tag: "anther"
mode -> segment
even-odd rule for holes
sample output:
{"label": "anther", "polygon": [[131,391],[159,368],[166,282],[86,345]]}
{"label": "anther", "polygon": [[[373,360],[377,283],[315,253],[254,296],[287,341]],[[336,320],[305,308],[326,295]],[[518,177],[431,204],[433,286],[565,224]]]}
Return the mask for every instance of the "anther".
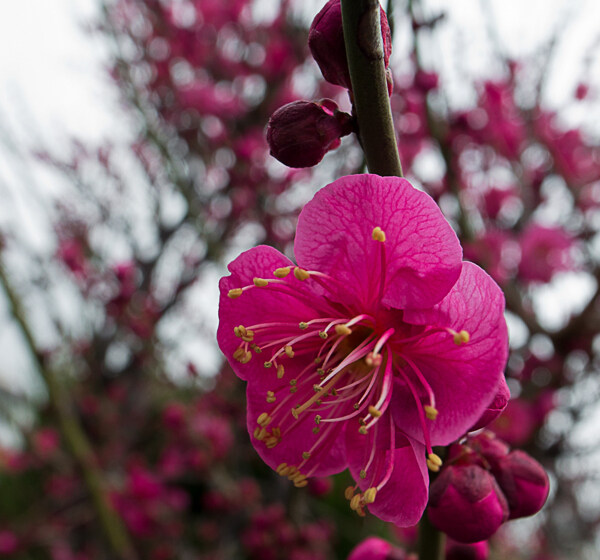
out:
{"label": "anther", "polygon": [[382,414],[382,412],[373,406],[369,406],[368,409],[369,414],[374,418],[379,418]]}
{"label": "anther", "polygon": [[277,378],[280,379],[284,376],[285,370],[283,365],[281,364],[280,363],[277,367]]}
{"label": "anther", "polygon": [[323,339],[327,339],[328,337],[328,333],[323,331],[320,331],[319,334],[320,338]]}
{"label": "anther", "polygon": [[250,352],[243,347],[241,345],[233,354],[233,358],[243,364],[247,363],[251,360],[252,356],[251,352]]}
{"label": "anther", "polygon": [[359,475],[361,479],[365,479],[367,475],[366,470],[365,471],[364,469],[360,471]]}
{"label": "anther", "polygon": [[335,330],[338,335],[346,336],[351,334],[353,332],[352,331],[348,326],[344,325],[335,325]]}
{"label": "anther", "polygon": [[265,361],[263,365],[264,365],[265,368],[271,368],[273,364],[272,363],[271,361]]}
{"label": "anther", "polygon": [[469,333],[465,330],[462,330],[458,332],[453,333],[453,338],[454,342],[456,345],[460,345],[464,343],[468,343],[470,339],[470,337]]}
{"label": "anther", "polygon": [[437,418],[438,414],[438,410],[434,407],[429,405],[425,405],[424,408],[425,413],[426,417],[430,420],[434,420]]}
{"label": "anther", "polygon": [[277,467],[276,472],[279,474],[281,474],[281,471],[287,467],[287,463],[282,463]]}
{"label": "anther", "polygon": [[362,498],[362,494],[356,494],[351,498],[350,503],[350,508],[355,511],[360,507],[360,503]]}
{"label": "anther", "polygon": [[358,431],[361,435],[365,435],[369,432],[368,431],[366,427],[367,426],[361,426]]}
{"label": "anther", "polygon": [[344,495],[347,500],[351,500],[353,497],[355,488],[351,486],[348,486],[345,490]]}
{"label": "anther", "polygon": [[318,426],[320,424],[322,417],[320,415],[316,415],[315,418],[315,422]]}
{"label": "anther", "polygon": [[308,323],[306,322],[300,322],[299,324],[299,328],[302,330],[304,330],[308,328]]}
{"label": "anther", "polygon": [[377,492],[377,489],[374,487],[369,487],[364,493],[364,503],[367,504],[373,503],[375,500]]}
{"label": "anther", "polygon": [[304,487],[308,485],[308,480],[306,479],[305,479],[298,481],[294,481],[294,486],[298,488],[300,488]]}
{"label": "anther", "polygon": [[291,271],[291,267],[280,267],[282,268],[278,268],[273,272],[274,276],[281,279],[286,277],[290,272]]}
{"label": "anther", "polygon": [[268,284],[268,280],[260,278],[255,278],[254,277],[253,282],[256,287],[266,287]]}
{"label": "anther", "polygon": [[294,356],[294,352],[292,346],[288,345],[287,344],[284,348],[285,353],[289,358],[293,358]]}
{"label": "anther", "polygon": [[234,289],[230,289],[228,292],[228,297],[232,299],[235,299],[242,295],[243,291],[242,288],[236,288]]}
{"label": "anther", "polygon": [[366,364],[370,367],[376,367],[381,365],[382,361],[382,356],[381,354],[377,354],[373,352],[369,352],[365,358],[365,360]]}
{"label": "anther", "polygon": [[428,457],[426,461],[428,468],[433,472],[439,472],[440,468],[443,464],[442,460],[439,456],[434,453],[429,453]]}
{"label": "anther", "polygon": [[302,453],[302,457],[304,460],[308,460],[311,456],[310,452],[304,452]]}
{"label": "anther", "polygon": [[257,424],[264,427],[268,425],[272,420],[268,413],[264,412],[262,413],[261,413],[257,419]]}
{"label": "anther", "polygon": [[372,234],[372,239],[376,241],[382,242],[386,242],[386,238],[385,234],[382,229],[378,226],[373,229]]}
{"label": "anther", "polygon": [[299,413],[297,409],[298,408],[292,408],[291,411],[292,416],[297,420],[299,417]]}
{"label": "anther", "polygon": [[267,391],[267,395],[266,400],[267,403],[273,403],[277,400],[273,391]]}
{"label": "anther", "polygon": [[297,382],[297,380],[295,379],[291,379],[293,380],[290,380],[289,384],[292,386],[295,386]]}
{"label": "anther", "polygon": [[294,275],[298,280],[303,281],[309,278],[310,276],[309,272],[304,269],[297,267],[295,268],[294,269]]}

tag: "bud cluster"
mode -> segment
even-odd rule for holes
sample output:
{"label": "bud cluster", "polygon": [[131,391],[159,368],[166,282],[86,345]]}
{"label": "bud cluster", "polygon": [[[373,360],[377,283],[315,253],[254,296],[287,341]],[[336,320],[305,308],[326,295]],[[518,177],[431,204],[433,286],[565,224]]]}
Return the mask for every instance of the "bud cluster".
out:
{"label": "bud cluster", "polygon": [[477,435],[469,437],[464,443],[452,445],[443,469],[431,485],[428,511],[431,522],[440,530],[446,533],[453,539],[462,543],[473,543],[485,540],[492,536],[505,521],[535,514],[541,509],[547,499],[549,488],[549,480],[544,468],[534,459],[521,450],[513,450],[487,430]]}

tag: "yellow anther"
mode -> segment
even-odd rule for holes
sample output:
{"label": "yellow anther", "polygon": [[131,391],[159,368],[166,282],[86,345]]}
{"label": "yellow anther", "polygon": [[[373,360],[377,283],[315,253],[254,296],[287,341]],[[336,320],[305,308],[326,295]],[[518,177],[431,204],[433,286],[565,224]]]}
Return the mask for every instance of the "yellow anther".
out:
{"label": "yellow anther", "polygon": [[360,503],[362,498],[362,493],[361,495],[360,493],[353,496],[350,501],[350,508],[355,511],[360,507]]}
{"label": "yellow anther", "polygon": [[469,333],[465,330],[462,330],[458,332],[453,334],[453,338],[454,342],[456,345],[460,345],[464,343],[468,343],[470,339],[470,337]]}
{"label": "yellow anther", "polygon": [[361,517],[365,517],[366,515],[363,509],[362,510],[362,506],[360,506],[355,510],[357,514]]}
{"label": "yellow anther", "polygon": [[271,437],[265,440],[265,444],[268,449],[272,449],[273,448],[279,443],[279,439],[275,437]]}
{"label": "yellow anther", "polygon": [[320,377],[324,377],[325,375],[325,370],[321,368],[318,368],[316,372]]}
{"label": "yellow anther", "polygon": [[365,471],[364,469],[360,471],[359,475],[361,479],[365,479],[367,475],[366,470]]}
{"label": "yellow anther", "polygon": [[378,226],[373,229],[372,234],[372,239],[376,241],[382,242],[386,242],[386,238],[385,234],[382,229]]}
{"label": "yellow anther", "polygon": [[305,479],[300,481],[295,481],[294,484],[295,487],[300,488],[304,487],[308,485],[308,480]]}
{"label": "yellow anther", "polygon": [[242,288],[236,288],[234,289],[230,289],[228,292],[228,297],[232,299],[235,299],[242,295],[243,291]]}
{"label": "yellow anther", "polygon": [[283,365],[281,364],[280,363],[277,367],[277,378],[280,379],[284,376],[285,370]]}
{"label": "yellow anther", "polygon": [[292,394],[297,392],[298,388],[299,387],[294,386],[290,388],[290,393]]}
{"label": "yellow anther", "polygon": [[369,414],[374,418],[379,418],[382,414],[382,412],[373,406],[369,406],[368,409]]}
{"label": "yellow anther", "polygon": [[440,468],[443,465],[442,461],[440,457],[434,453],[430,453],[427,458],[426,463],[429,469],[433,472],[439,472]]}
{"label": "yellow anther", "polygon": [[273,364],[272,363],[271,361],[265,361],[263,365],[264,365],[265,368],[271,368]]}
{"label": "yellow anther", "polygon": [[290,380],[289,384],[292,386],[295,386],[297,382],[297,380],[295,379],[291,379],[293,380]]}
{"label": "yellow anther", "polygon": [[299,417],[299,413],[297,409],[298,408],[292,408],[291,411],[292,416],[297,420]]}
{"label": "yellow anther", "polygon": [[298,473],[291,478],[291,479],[294,483],[295,484],[303,482],[307,480],[307,479],[306,475],[302,474],[299,471]]}
{"label": "yellow anther", "polygon": [[260,427],[257,427],[254,431],[254,433],[253,434],[256,439],[258,439],[262,429],[264,429]]}
{"label": "yellow anther", "polygon": [[233,358],[240,362],[240,363],[244,364],[248,363],[251,359],[252,357],[252,353],[245,349],[244,347],[240,346],[233,354]]}
{"label": "yellow anther", "polygon": [[241,325],[234,327],[234,332],[235,336],[241,338],[246,332],[246,328]]}
{"label": "yellow anther", "polygon": [[291,471],[292,467],[287,465],[284,467],[279,471],[277,472],[283,477],[287,477],[288,475]]}
{"label": "yellow anther", "polygon": [[365,435],[369,432],[365,426],[361,426],[358,431],[360,434]]}
{"label": "yellow anther", "polygon": [[257,424],[264,427],[268,425],[272,420],[268,413],[264,412],[262,413],[261,413],[257,419]]}
{"label": "yellow anther", "polygon": [[328,337],[328,333],[323,331],[320,331],[319,334],[320,338],[325,339],[329,338]]}
{"label": "yellow anther", "polygon": [[360,407],[359,403],[354,403],[353,406],[354,410],[358,410]]}
{"label": "yellow anther", "polygon": [[290,480],[299,472],[296,466],[290,465],[289,467],[289,471],[287,474],[287,475]]}
{"label": "yellow anther", "polygon": [[288,345],[287,344],[284,348],[284,351],[286,355],[290,358],[293,358],[294,356],[294,352],[292,346]]}
{"label": "yellow anther", "polygon": [[429,405],[425,405],[424,408],[425,414],[428,419],[432,420],[436,420],[436,419],[438,415],[438,410],[434,407]]}
{"label": "yellow anther", "polygon": [[377,492],[377,489],[374,487],[369,487],[364,493],[364,503],[367,504],[373,503],[375,500]]}
{"label": "yellow anther", "polygon": [[339,335],[345,336],[349,335],[353,332],[352,331],[348,326],[339,324],[341,325],[335,325],[335,332]]}
{"label": "yellow anther", "polygon": [[255,278],[254,277],[253,282],[256,287],[266,287],[268,284],[268,280],[260,278]]}
{"label": "yellow anther", "polygon": [[273,403],[277,400],[273,391],[269,391],[268,390],[266,399],[267,403]]}
{"label": "yellow anther", "polygon": [[315,418],[315,422],[318,426],[320,423],[322,418],[321,415],[316,415]]}
{"label": "yellow anther", "polygon": [[382,364],[382,358],[381,354],[370,352],[370,354],[369,352],[365,358],[365,360],[366,364],[370,367],[376,367]]}
{"label": "yellow anther", "polygon": [[302,457],[304,460],[308,460],[311,456],[310,452],[304,452],[302,453]]}
{"label": "yellow anther", "polygon": [[306,322],[300,322],[299,324],[299,328],[302,330],[304,330],[308,328],[308,323]]}
{"label": "yellow anther", "polygon": [[267,437],[268,433],[268,431],[263,427],[262,429],[261,427],[257,435],[255,436],[257,440],[262,441]]}
{"label": "yellow anther", "polygon": [[256,344],[252,344],[251,347],[251,349],[255,351],[258,354],[262,353],[262,349],[258,346]]}
{"label": "yellow anther", "polygon": [[287,463],[282,463],[277,467],[276,472],[279,474],[281,474],[281,471],[287,467]]}
{"label": "yellow anther", "polygon": [[290,273],[291,269],[291,267],[280,267],[282,268],[277,268],[273,273],[275,277],[280,278],[284,278]]}
{"label": "yellow anther", "polygon": [[314,434],[318,434],[320,430],[320,428],[318,427],[313,427],[312,431]]}
{"label": "yellow anther", "polygon": [[294,267],[294,275],[298,280],[303,281],[309,278],[310,276],[309,272],[304,269],[298,267]]}

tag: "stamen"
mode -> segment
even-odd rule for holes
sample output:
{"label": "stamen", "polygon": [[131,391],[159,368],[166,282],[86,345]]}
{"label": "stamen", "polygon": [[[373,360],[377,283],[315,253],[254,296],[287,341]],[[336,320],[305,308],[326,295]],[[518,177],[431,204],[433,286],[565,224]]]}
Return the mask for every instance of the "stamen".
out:
{"label": "stamen", "polygon": [[385,242],[386,238],[385,234],[382,229],[378,226],[373,229],[372,234],[372,239],[379,242]]}
{"label": "stamen", "polygon": [[369,406],[368,409],[369,414],[373,417],[375,418],[379,418],[382,414],[382,412],[373,406]]}
{"label": "stamen", "polygon": [[253,278],[253,284],[257,287],[264,287],[268,286],[269,281],[265,279],[261,278]]}
{"label": "stamen", "polygon": [[428,405],[424,405],[424,409],[426,417],[430,420],[436,420],[438,413],[439,413],[437,409],[432,406]]}
{"label": "stamen", "polygon": [[257,420],[257,424],[263,427],[266,427],[272,420],[268,413],[264,412],[258,416]]}
{"label": "stamen", "polygon": [[248,363],[252,357],[252,353],[242,346],[239,346],[233,354],[233,358],[243,364]]}
{"label": "stamen", "polygon": [[428,468],[433,472],[439,472],[440,468],[443,463],[442,459],[436,454],[432,452],[430,452],[426,461]]}
{"label": "stamen", "polygon": [[243,292],[242,288],[236,288],[234,289],[230,289],[228,292],[228,297],[232,299],[235,299],[241,296]]}
{"label": "stamen", "polygon": [[354,492],[356,487],[348,486],[345,490],[344,495],[347,500],[351,500],[354,495]]}
{"label": "stamen", "polygon": [[282,268],[277,268],[273,273],[275,277],[282,279],[289,275],[290,271],[291,271],[291,267],[280,267]]}
{"label": "stamen", "polygon": [[284,348],[284,351],[286,355],[290,358],[293,358],[294,356],[294,352],[292,346],[288,345],[287,344]]}
{"label": "stamen", "polygon": [[373,503],[375,500],[377,492],[377,488],[373,487],[369,487],[364,493],[364,503],[367,504]]}
{"label": "stamen", "polygon": [[299,323],[299,327],[302,331],[303,330],[307,329],[309,325],[308,324],[307,322],[301,322]]}
{"label": "stamen", "polygon": [[285,371],[284,365],[280,364],[277,367],[277,378],[279,379],[283,378]]}
{"label": "stamen", "polygon": [[352,331],[349,327],[345,325],[340,324],[335,326],[335,330],[336,334],[343,336],[351,335]]}
{"label": "stamen", "polygon": [[298,280],[303,281],[304,281],[310,277],[310,274],[306,270],[299,267],[295,267],[294,270],[294,275]]}
{"label": "stamen", "polygon": [[267,393],[266,402],[271,404],[272,403],[276,402],[276,398],[274,392],[272,391],[267,391]]}
{"label": "stamen", "polygon": [[365,359],[365,363],[370,367],[376,367],[380,366],[382,362],[382,358],[381,354],[376,354],[373,352],[369,352],[366,357]]}
{"label": "stamen", "polygon": [[450,331],[453,336],[454,343],[459,346],[464,343],[468,343],[470,339],[470,337],[469,333],[465,330],[460,330],[462,331],[456,332]]}

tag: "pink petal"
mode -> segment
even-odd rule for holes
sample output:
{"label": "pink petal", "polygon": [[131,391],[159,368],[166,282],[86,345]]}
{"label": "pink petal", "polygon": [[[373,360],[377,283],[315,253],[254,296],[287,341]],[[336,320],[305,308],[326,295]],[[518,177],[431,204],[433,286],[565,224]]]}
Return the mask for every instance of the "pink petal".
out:
{"label": "pink petal", "polygon": [[314,311],[291,296],[268,288],[252,288],[234,300],[227,296],[229,290],[250,285],[255,277],[266,278],[274,278],[273,271],[278,268],[292,265],[291,261],[272,247],[266,246],[259,246],[243,253],[229,265],[230,275],[221,279],[219,286],[221,294],[219,309],[219,324],[217,339],[220,347],[232,366],[235,373],[244,380],[265,374],[264,362],[259,355],[254,355],[250,363],[242,364],[233,358],[233,354],[240,344],[240,339],[234,335],[234,328],[239,325],[250,326],[259,323],[281,321],[301,321],[314,317]]}
{"label": "pink petal", "polygon": [[[433,200],[426,194],[415,189],[403,178],[368,175],[355,175],[340,178],[317,193],[300,214],[295,244],[295,253],[299,264],[308,269],[328,273],[346,284],[366,306],[377,296],[381,279],[385,282],[382,301],[386,305],[397,308],[417,308],[430,306],[440,301],[448,292],[460,274],[462,252],[458,239]],[[386,235],[385,248],[387,263],[383,272],[381,261],[381,244],[371,238],[374,227],[380,227]]]}
{"label": "pink petal", "polygon": [[[265,463],[275,470],[282,463],[295,466],[299,466],[303,461],[302,452],[310,451],[323,433],[324,427],[318,435],[312,431],[315,426],[314,415],[308,414],[301,414],[297,420],[291,418],[292,403],[288,407],[287,413],[293,422],[293,429],[288,433],[283,432],[281,441],[274,447],[270,449],[262,441],[258,441],[253,435],[255,430],[258,426],[257,419],[262,412],[269,412],[289,394],[289,385],[282,387],[275,391],[276,403],[268,405],[265,398],[265,392],[257,389],[256,384],[249,382],[247,388],[247,424],[252,444]],[[338,422],[329,425],[333,431],[327,439],[327,445],[317,448],[306,463],[306,467],[301,469],[301,473],[313,476],[326,476],[340,472],[347,467],[347,463],[345,447],[345,431],[346,423]],[[277,421],[266,427],[270,429],[277,426]]]}
{"label": "pink petal", "polygon": [[[395,437],[396,443],[395,449],[389,450],[390,434],[388,415],[383,415],[377,424],[377,430],[372,429],[364,436],[349,428],[346,433],[346,445],[350,472],[363,491],[381,481],[381,473],[385,471],[390,460],[395,464],[391,477],[382,489],[378,491],[374,502],[368,506],[369,511],[381,519],[403,527],[415,525],[420,519],[427,505],[428,493],[428,471],[426,466],[425,449],[423,445],[397,432]],[[373,462],[367,471],[364,479],[360,477],[360,471],[365,468],[373,446],[373,438],[376,438],[375,444],[377,448]]]}
{"label": "pink petal", "polygon": [[[462,435],[476,422],[492,399],[500,384],[508,354],[508,336],[504,315],[504,298],[500,289],[484,271],[472,263],[465,262],[459,280],[445,298],[431,309],[406,311],[404,316],[406,321],[417,324],[447,327],[456,331],[465,330],[471,335],[469,342],[459,345],[454,344],[452,337],[444,333],[436,333],[424,338],[403,352],[416,364],[432,388],[439,413],[435,421],[427,421],[433,445],[447,445]],[[424,442],[421,426],[413,398],[401,380],[396,379],[393,400],[390,406],[397,425],[410,436]]]}

